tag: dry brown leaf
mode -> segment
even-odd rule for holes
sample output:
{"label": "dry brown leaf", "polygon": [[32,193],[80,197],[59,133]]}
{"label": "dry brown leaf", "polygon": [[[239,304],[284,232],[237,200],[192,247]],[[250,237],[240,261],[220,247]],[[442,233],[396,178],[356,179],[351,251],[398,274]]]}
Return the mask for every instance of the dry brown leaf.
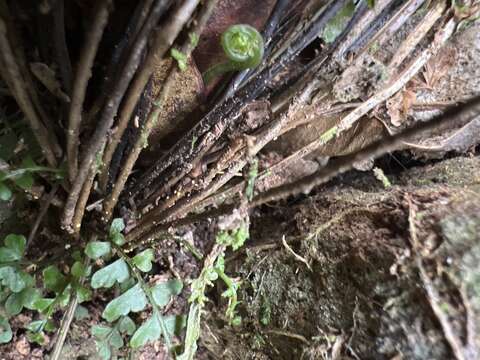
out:
{"label": "dry brown leaf", "polygon": [[402,92],[403,98],[403,103],[402,101],[403,109],[403,113],[407,115],[409,114],[411,108],[415,102],[416,100],[416,93],[413,91],[407,89]]}
{"label": "dry brown leaf", "polygon": [[456,52],[454,48],[448,48],[439,52],[439,54],[428,61],[422,74],[427,89],[433,89],[440,79],[441,79],[447,74],[449,69],[454,63],[455,56]]}
{"label": "dry brown leaf", "polygon": [[461,128],[457,130],[448,132],[439,136],[434,137],[421,140],[416,143],[406,143],[409,147],[425,152],[440,152],[451,151],[464,152],[477,145],[480,143],[480,117],[477,117]]}
{"label": "dry brown leaf", "polygon": [[56,78],[55,72],[44,63],[36,62],[32,62],[34,63],[30,63],[30,68],[32,72],[35,76],[51,93],[64,102],[69,103],[70,101],[69,96],[62,91],[60,83]]}
{"label": "dry brown leaf", "polygon": [[398,127],[399,126],[403,123],[402,102],[403,97],[401,92],[398,92],[398,93],[386,101],[387,112],[390,117],[391,124]]}
{"label": "dry brown leaf", "polygon": [[416,98],[415,92],[411,90],[404,90],[399,92],[391,98],[386,102],[387,112],[389,114],[392,125],[397,127],[402,125],[407,118],[408,115],[412,106],[415,102]]}

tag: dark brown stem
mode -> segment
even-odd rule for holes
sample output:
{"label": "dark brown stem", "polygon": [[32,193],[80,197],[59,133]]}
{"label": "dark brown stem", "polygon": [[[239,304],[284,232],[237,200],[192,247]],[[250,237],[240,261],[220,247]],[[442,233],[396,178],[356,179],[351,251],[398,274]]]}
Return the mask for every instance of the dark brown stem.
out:
{"label": "dark brown stem", "polygon": [[[128,54],[143,38],[147,37],[152,33],[160,18],[169,6],[171,1],[157,0],[151,10],[151,0],[147,0],[143,5],[137,20],[132,26],[132,32],[130,41],[125,47],[125,52],[123,57],[128,56]],[[112,159],[117,149],[128,126],[130,120],[134,113],[127,118],[124,104],[120,112],[120,115],[115,127],[115,131],[111,136],[108,142],[103,155],[103,164],[99,178],[99,182],[101,190],[106,192],[107,186],[109,179],[115,175],[116,171],[112,171]],[[121,59],[120,65],[126,61]],[[145,96],[145,88],[141,94]],[[127,92],[126,103],[129,96]]]}
{"label": "dark brown stem", "polygon": [[82,222],[87,204],[91,191],[94,180],[97,172],[97,168],[96,164],[93,164],[91,169],[81,191],[79,198],[72,221],[72,225],[73,231],[74,236],[78,236],[80,231]]}
{"label": "dark brown stem", "polygon": [[131,18],[125,32],[125,36],[116,44],[105,75],[105,82],[101,85],[99,93],[85,117],[84,121],[87,125],[91,124],[94,119],[104,105],[107,96],[114,84],[116,79],[116,75],[126,62],[129,54],[137,39],[137,35],[143,27],[147,17],[151,14],[151,7],[154,0],[144,0],[139,2],[138,3],[135,12]]}
{"label": "dark brown stem", "polygon": [[97,7],[91,28],[86,35],[86,41],[82,50],[75,78],[75,84],[72,95],[69,116],[67,136],[67,159],[69,178],[72,183],[77,175],[78,161],[78,151],[79,133],[82,117],[83,106],[88,82],[92,74],[92,67],[104,29],[108,21],[109,9],[111,5],[111,0],[102,0]]}
{"label": "dark brown stem", "polygon": [[[142,126],[132,150],[129,153],[110,195],[108,196],[103,205],[104,220],[108,221],[111,217],[115,206],[134,165],[148,138],[157,120],[165,100],[169,95],[174,83],[175,75],[178,70],[177,64],[172,64],[167,78],[159,94],[153,103],[154,107],[150,113],[146,121]],[[158,55],[163,55],[172,44],[178,34],[189,19],[198,4],[198,0],[194,0],[186,2],[180,7],[170,23],[165,26],[165,33],[170,34],[169,38],[163,39],[156,51]],[[194,24],[190,33],[195,37],[200,36],[218,0],[209,0],[203,9],[198,19]],[[191,41],[191,35],[182,46],[180,51],[188,58],[195,47],[196,43]]]}
{"label": "dark brown stem", "polygon": [[[146,45],[147,39],[146,34],[145,37],[141,38],[133,49],[116,85],[107,99],[106,104],[94,133],[91,138],[86,147],[85,154],[81,162],[76,178],[72,185],[66,204],[62,219],[62,227],[69,232],[73,232],[72,221],[80,192],[87,177],[93,162],[96,156],[101,155],[101,151],[118,110],[121,101],[139,65],[143,51]],[[151,71],[146,79],[150,76]],[[153,70],[153,67],[149,70]]]}
{"label": "dark brown stem", "polygon": [[[102,184],[106,182],[111,161],[115,151],[119,144],[131,118],[137,104],[157,64],[172,44],[181,28],[177,31],[172,25],[176,24],[176,19],[179,14],[182,19],[182,13],[192,13],[198,4],[199,0],[190,0],[177,7],[175,14],[162,28],[157,30],[152,48],[148,53],[140,71],[133,80],[125,99],[115,131],[106,147],[103,159],[104,166],[102,176]],[[163,14],[170,2],[168,1],[159,1],[154,7],[154,11],[139,35],[139,38],[154,28],[158,19],[155,14]]]}
{"label": "dark brown stem", "polygon": [[59,67],[62,80],[65,92],[70,96],[72,88],[72,67],[66,42],[64,18],[64,0],[57,0],[53,6],[53,36],[55,53],[58,67]]}

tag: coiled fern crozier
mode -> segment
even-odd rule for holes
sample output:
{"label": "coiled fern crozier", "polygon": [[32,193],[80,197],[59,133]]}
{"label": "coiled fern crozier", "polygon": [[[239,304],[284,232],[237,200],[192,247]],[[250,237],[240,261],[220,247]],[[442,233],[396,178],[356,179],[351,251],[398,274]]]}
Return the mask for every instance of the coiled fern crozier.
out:
{"label": "coiled fern crozier", "polygon": [[231,25],[221,36],[221,45],[228,59],[228,61],[214,65],[205,72],[203,76],[205,83],[209,82],[214,78],[228,72],[243,70],[256,67],[261,63],[264,52],[264,42],[260,33],[252,26],[245,24]]}

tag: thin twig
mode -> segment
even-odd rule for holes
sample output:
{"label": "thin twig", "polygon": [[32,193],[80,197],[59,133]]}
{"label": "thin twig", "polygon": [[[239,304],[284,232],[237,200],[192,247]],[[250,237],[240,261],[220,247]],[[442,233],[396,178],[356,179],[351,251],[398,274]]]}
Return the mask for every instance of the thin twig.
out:
{"label": "thin twig", "polygon": [[[184,195],[194,190],[194,188],[198,188],[197,184],[201,184],[205,188],[211,181],[214,175],[225,168],[229,164],[223,165],[220,162],[224,156],[228,156],[228,152],[239,150],[227,147],[219,158],[216,165],[208,170],[209,173],[204,175],[199,179],[195,179],[195,181],[186,186],[178,186],[172,193],[163,203],[162,205],[155,208],[157,212],[165,209],[171,206]],[[289,123],[281,129],[281,132],[276,136],[280,136],[293,128],[313,121],[317,122],[321,121],[323,116],[329,116],[360,105],[362,103],[349,103],[347,104],[341,104],[334,106],[325,106],[314,110],[315,117],[312,117],[313,112],[309,110],[309,116],[305,115],[303,119],[293,123],[289,119]],[[154,193],[144,200],[143,204],[149,204],[149,202],[155,201],[163,195],[165,189],[170,189],[173,182],[179,179],[172,179]],[[258,177],[259,180],[263,178],[268,174],[272,174],[284,168],[282,161],[274,165],[260,174]],[[229,190],[229,194],[233,195],[241,190],[245,185],[243,181],[235,185],[235,189]],[[299,107],[298,113],[305,113],[308,112]],[[221,198],[226,199],[227,196],[220,195],[219,199]],[[233,161],[238,161],[240,156],[238,155]],[[290,118],[296,118],[296,115],[290,115]],[[210,201],[218,195],[212,195]],[[297,159],[303,157],[297,155]],[[230,160],[231,156],[225,160]]]}
{"label": "thin twig", "polygon": [[[178,70],[177,64],[172,64],[169,74],[159,94],[153,103],[154,107],[145,122],[142,126],[135,143],[124,164],[110,194],[103,203],[103,213],[104,221],[108,221],[112,217],[113,210],[135,163],[157,121],[166,99],[169,95],[174,83],[175,75]],[[158,44],[156,51],[158,55],[162,56],[171,45],[180,31],[189,19],[198,4],[198,0],[194,0],[186,2],[178,9],[177,14],[165,28],[165,33],[169,34],[169,37],[164,39],[162,43]],[[200,36],[218,0],[210,0],[205,6],[197,21],[195,22],[188,38],[181,48],[181,52],[188,58],[196,45],[196,42],[192,42],[191,38]]]}
{"label": "thin twig", "polygon": [[294,250],[290,247],[286,241],[285,236],[284,234],[282,237],[282,244],[289,253],[291,254],[298,260],[304,264],[305,264],[308,269],[312,272],[312,269],[310,265],[306,259],[294,252]]}
{"label": "thin twig", "polygon": [[[32,104],[32,108],[38,112],[39,119],[47,129],[48,136],[48,140],[56,157],[60,158],[62,154],[62,150],[55,135],[55,131],[56,127],[50,116],[48,116],[43,108],[43,102],[40,101],[35,84],[31,75],[30,68],[27,64],[27,61],[20,37],[16,30],[15,22],[11,15],[8,7],[5,1],[0,3],[0,16],[5,21],[8,34],[8,38],[14,59],[20,75],[22,85],[25,89],[27,95]],[[6,70],[6,66],[1,68]]]}
{"label": "thin twig", "polygon": [[54,198],[59,186],[60,185],[56,184],[52,188],[49,193],[45,198],[43,203],[40,208],[40,210],[35,221],[33,226],[29,234],[26,244],[26,247],[28,250],[29,244],[30,246],[42,221],[50,205]]}
{"label": "thin twig", "polygon": [[412,247],[415,257],[416,264],[427,295],[427,299],[433,312],[441,325],[445,338],[449,345],[454,355],[457,360],[467,360],[461,340],[455,333],[451,325],[447,314],[442,310],[441,303],[441,297],[433,282],[428,275],[422,263],[422,260],[419,254],[420,250],[420,244],[415,224],[416,212],[411,199],[407,194],[407,201],[409,205],[409,229]]}
{"label": "thin twig", "polygon": [[[437,49],[449,36],[448,30],[440,43],[425,51],[422,57],[413,62],[395,81],[390,87],[372,97],[343,119],[340,124],[344,130],[340,127],[334,127],[325,132],[320,138],[311,142],[271,167],[258,177],[263,178],[268,173],[273,174],[287,167],[299,159],[303,158],[314,151],[327,143],[334,135],[338,137],[339,134],[352,126],[359,119],[370,110],[388,98],[404,86],[419,70],[428,60]],[[239,183],[228,189],[220,194],[214,195],[210,198],[205,200],[202,204],[199,204],[202,208],[211,204],[216,203],[236,194],[242,187],[244,183]],[[318,116],[324,115],[324,113],[315,111],[316,112],[310,112],[306,115],[305,119],[297,125],[311,122]],[[294,125],[290,124],[286,129],[290,129]],[[449,31],[454,27],[450,24]],[[349,107],[351,104],[344,104]],[[329,109],[324,111],[328,113]],[[283,129],[282,133],[287,131]]]}
{"label": "thin twig", "polygon": [[282,336],[298,340],[302,342],[307,345],[310,345],[310,342],[302,335],[286,331],[282,330],[267,330],[267,333],[270,334],[275,335]]}
{"label": "thin twig", "polygon": [[54,348],[50,357],[51,360],[59,360],[62,352],[63,346],[65,342],[71,324],[78,304],[78,297],[75,292],[71,297],[70,301],[62,319],[61,325],[57,333],[57,337]]}
{"label": "thin twig", "polygon": [[433,26],[441,17],[446,8],[446,4],[445,1],[437,1],[416,27],[411,31],[406,40],[402,42],[399,49],[395,53],[388,66],[387,73],[392,75],[399,68],[402,63],[410,54]]}
{"label": "thin twig", "polygon": [[[394,1],[387,5],[372,23],[362,33],[359,37],[346,51],[349,52],[355,52],[359,60],[362,56],[373,43],[380,45],[392,37],[397,31],[426,0],[408,0],[407,2],[399,1]],[[394,12],[399,5],[402,5],[398,11]],[[377,32],[376,30],[380,25],[381,27]],[[375,35],[371,36],[373,31],[375,31]],[[388,19],[384,25],[384,23],[386,18]]]}
{"label": "thin twig", "polygon": [[78,153],[79,131],[82,119],[83,105],[87,88],[88,82],[92,74],[92,67],[108,18],[112,0],[102,0],[97,6],[91,28],[86,35],[86,41],[81,53],[77,71],[75,77],[75,84],[73,90],[69,115],[67,135],[67,162],[70,181],[73,182],[77,174],[78,162]]}
{"label": "thin twig", "polygon": [[446,126],[450,122],[457,120],[457,123],[449,125],[462,126],[480,113],[480,98],[478,97],[471,100],[467,103],[450,109],[440,116],[427,122],[420,123],[397,134],[392,136],[388,136],[356,152],[341,158],[313,174],[292,183],[276,187],[261,194],[254,199],[252,203],[256,206],[268,202],[287,197],[291,195],[303,193],[307,194],[314,187],[324,183],[339,174],[351,169],[353,164],[371,158],[375,158],[388,152],[396,150],[404,146],[403,142],[415,135],[431,129],[438,129]]}
{"label": "thin twig", "polygon": [[95,163],[91,169],[81,191],[79,198],[72,221],[73,234],[76,236],[79,234],[86,207],[91,191],[94,180],[97,172],[97,167]]}
{"label": "thin twig", "polygon": [[[78,302],[78,296],[76,291],[73,291],[70,301],[62,319],[62,321],[59,329],[57,332],[57,337],[54,348],[50,357],[51,360],[59,360],[65,341],[77,308]],[[85,268],[89,266],[90,261],[87,257],[83,263]],[[79,280],[80,285],[84,284],[85,278],[83,275]]]}
{"label": "thin twig", "polygon": [[457,336],[452,328],[448,315],[443,310],[441,305],[442,303],[440,295],[438,291],[435,287],[432,280],[429,277],[423,266],[420,258],[417,258],[417,266],[424,286],[423,286],[427,294],[427,298],[432,310],[439,322],[443,331],[445,338],[450,346],[454,355],[457,360],[465,360],[469,359],[465,355],[461,339]]}
{"label": "thin twig", "polygon": [[[366,33],[369,28],[376,24],[384,11],[386,9],[385,13],[390,14],[392,13],[392,6],[399,1],[395,0],[376,0],[374,4],[374,8],[366,12],[362,18],[357,20],[353,25],[351,31],[346,36],[344,40],[334,52],[331,59],[341,62],[346,59],[345,58],[348,52],[354,47],[355,43],[369,40],[365,39],[363,34]],[[369,32],[372,36],[373,36],[373,32]]]}

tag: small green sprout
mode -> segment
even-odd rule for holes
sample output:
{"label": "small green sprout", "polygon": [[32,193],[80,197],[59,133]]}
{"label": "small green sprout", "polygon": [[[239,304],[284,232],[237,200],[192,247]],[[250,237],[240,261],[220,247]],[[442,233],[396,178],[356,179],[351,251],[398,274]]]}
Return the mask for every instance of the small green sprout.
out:
{"label": "small green sprout", "polygon": [[228,61],[214,65],[205,72],[203,76],[205,83],[209,83],[212,79],[225,73],[239,70],[243,70],[257,67],[262,61],[264,53],[264,41],[260,33],[252,26],[244,24],[238,24],[229,27],[222,35],[221,40],[221,44]]}

